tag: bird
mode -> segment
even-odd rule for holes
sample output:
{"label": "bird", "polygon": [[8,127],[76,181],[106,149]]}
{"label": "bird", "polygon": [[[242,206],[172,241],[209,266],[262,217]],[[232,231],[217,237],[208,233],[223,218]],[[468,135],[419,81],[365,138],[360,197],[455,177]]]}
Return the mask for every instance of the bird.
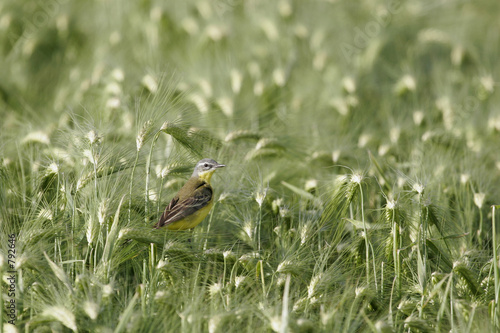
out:
{"label": "bird", "polygon": [[170,230],[181,230],[192,229],[198,225],[207,216],[213,205],[213,200],[214,196],[213,189],[210,182],[212,176],[216,170],[226,166],[221,164],[212,159],[204,158],[197,163],[190,178],[172,199],[157,223],[155,224],[154,229],[165,227]]}

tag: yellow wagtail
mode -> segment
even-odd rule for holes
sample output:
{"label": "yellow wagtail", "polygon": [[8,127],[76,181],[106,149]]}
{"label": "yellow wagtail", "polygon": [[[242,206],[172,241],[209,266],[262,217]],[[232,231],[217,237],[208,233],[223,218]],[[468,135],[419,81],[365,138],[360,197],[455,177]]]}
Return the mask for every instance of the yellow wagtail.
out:
{"label": "yellow wagtail", "polygon": [[191,177],[179,191],[176,196],[172,199],[155,227],[157,229],[164,226],[171,230],[182,230],[194,228],[207,216],[213,204],[213,190],[210,184],[210,180],[215,170],[226,166],[206,157],[198,162]]}

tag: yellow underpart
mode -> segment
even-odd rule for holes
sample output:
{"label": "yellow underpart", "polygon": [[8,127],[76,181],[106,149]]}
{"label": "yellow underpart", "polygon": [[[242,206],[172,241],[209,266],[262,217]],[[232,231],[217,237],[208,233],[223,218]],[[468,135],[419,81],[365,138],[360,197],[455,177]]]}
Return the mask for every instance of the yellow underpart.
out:
{"label": "yellow underpart", "polygon": [[210,181],[212,176],[215,171],[215,169],[214,169],[212,170],[211,170],[199,173],[198,176],[199,179],[204,181],[210,184]]}
{"label": "yellow underpart", "polygon": [[172,230],[184,230],[193,228],[203,221],[203,220],[208,214],[213,205],[213,200],[211,200],[206,206],[200,209],[194,213],[188,216],[181,220],[174,222],[171,224],[167,225],[167,229]]}

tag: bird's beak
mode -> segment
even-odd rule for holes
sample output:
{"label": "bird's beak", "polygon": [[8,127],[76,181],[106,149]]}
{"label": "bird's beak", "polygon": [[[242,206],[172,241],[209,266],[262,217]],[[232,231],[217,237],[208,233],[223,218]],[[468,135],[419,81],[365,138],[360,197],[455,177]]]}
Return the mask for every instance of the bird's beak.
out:
{"label": "bird's beak", "polygon": [[227,166],[223,164],[219,164],[215,167],[217,168],[221,168]]}

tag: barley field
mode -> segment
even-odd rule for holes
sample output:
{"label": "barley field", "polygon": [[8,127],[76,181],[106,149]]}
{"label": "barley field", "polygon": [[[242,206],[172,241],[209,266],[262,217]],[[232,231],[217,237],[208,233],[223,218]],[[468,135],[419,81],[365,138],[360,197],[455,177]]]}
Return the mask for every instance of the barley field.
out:
{"label": "barley field", "polygon": [[[500,194],[500,3],[496,0],[390,0],[262,0],[32,1],[4,0],[0,5],[0,259],[2,306],[0,332],[494,332],[500,330],[499,222]],[[206,219],[192,231],[152,229],[166,205],[189,177],[197,161],[207,157],[227,165],[214,175],[215,204]]]}

